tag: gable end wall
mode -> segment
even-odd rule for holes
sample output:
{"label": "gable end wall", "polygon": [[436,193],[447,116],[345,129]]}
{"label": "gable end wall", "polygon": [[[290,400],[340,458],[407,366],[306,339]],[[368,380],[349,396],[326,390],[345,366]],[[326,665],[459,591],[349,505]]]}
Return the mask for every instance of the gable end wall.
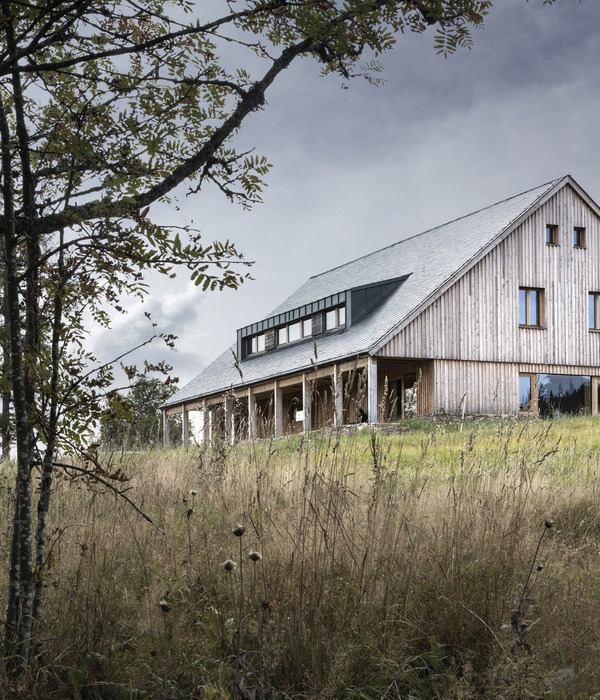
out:
{"label": "gable end wall", "polygon": [[[588,330],[588,295],[590,291],[600,291],[600,219],[570,186],[566,186],[544,204],[380,350],[377,356],[403,358],[423,358],[481,362],[527,363],[571,366],[600,366],[600,334]],[[519,328],[518,292],[520,286],[544,288],[544,329]],[[581,249],[573,247],[573,226],[586,227],[586,247]],[[550,246],[545,243],[545,224],[558,225],[558,245]]]}

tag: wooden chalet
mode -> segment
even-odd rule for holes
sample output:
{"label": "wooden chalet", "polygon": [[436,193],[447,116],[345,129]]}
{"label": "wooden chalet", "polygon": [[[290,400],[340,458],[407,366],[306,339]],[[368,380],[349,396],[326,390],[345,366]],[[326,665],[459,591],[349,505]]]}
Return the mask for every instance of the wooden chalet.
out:
{"label": "wooden chalet", "polygon": [[600,386],[600,208],[569,175],[310,278],[267,317],[238,330],[236,342],[163,406],[168,443],[168,415],[182,412],[184,443],[190,441],[191,427],[197,440],[209,441],[219,435],[229,440],[274,436],[363,422],[384,423],[411,414],[558,414],[582,411],[598,413]]}

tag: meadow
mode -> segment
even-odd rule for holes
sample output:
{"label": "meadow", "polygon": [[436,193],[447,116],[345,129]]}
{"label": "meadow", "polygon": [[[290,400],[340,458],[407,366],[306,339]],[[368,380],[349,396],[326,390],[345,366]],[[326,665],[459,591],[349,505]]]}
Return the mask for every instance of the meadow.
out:
{"label": "meadow", "polygon": [[[264,442],[136,453],[101,454],[107,473],[120,469],[127,495],[153,522],[149,522],[120,497],[80,478],[59,477],[54,486],[44,619],[36,667],[17,689],[0,690],[0,698],[374,698],[600,698],[600,420],[596,417],[576,417],[553,422],[512,420],[451,424],[414,421],[396,425],[388,435],[366,428],[350,434],[322,433]],[[10,465],[0,474],[1,552],[6,561],[12,497]]]}

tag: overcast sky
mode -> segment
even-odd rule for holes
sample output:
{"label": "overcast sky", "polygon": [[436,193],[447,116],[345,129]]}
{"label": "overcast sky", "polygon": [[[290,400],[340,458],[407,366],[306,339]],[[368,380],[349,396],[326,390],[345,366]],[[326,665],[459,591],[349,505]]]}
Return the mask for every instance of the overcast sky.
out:
{"label": "overcast sky", "polygon": [[220,193],[207,190],[192,198],[180,198],[179,210],[160,210],[156,218],[175,223],[195,222],[207,240],[231,239],[253,264],[253,279],[237,291],[203,293],[182,276],[175,281],[152,280],[152,292],[144,304],[130,303],[127,316],[117,321],[111,335],[93,335],[91,343],[102,356],[120,351],[149,333],[144,311],[150,311],[159,330],[179,336],[176,353],[157,346],[144,355],[169,361],[182,386],[236,340],[236,329],[264,317],[312,275],[561,176],[570,173],[594,199],[600,203],[600,1],[558,0],[554,6],[543,6],[543,0],[496,0],[484,30],[474,32],[474,48],[444,59],[434,53],[433,34],[401,36],[395,49],[383,57],[385,85],[376,89],[360,78],[343,90],[341,78],[320,78],[318,65],[308,59],[292,67],[268,92],[266,110],[252,114],[244,124],[239,147],[254,147],[273,164],[261,205],[248,212],[227,202]]}

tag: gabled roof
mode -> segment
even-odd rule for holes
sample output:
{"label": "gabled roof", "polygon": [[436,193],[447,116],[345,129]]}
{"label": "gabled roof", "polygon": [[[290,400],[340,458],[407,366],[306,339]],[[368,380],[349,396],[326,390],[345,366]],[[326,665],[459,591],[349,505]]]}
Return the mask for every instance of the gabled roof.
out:
{"label": "gabled roof", "polygon": [[200,374],[169,399],[165,406],[171,406],[202,397],[312,368],[314,362],[324,365],[365,354],[373,354],[497,244],[538,207],[565,185],[570,184],[599,215],[599,208],[570,176],[565,176],[435,228],[429,230],[312,277],[270,313],[269,317],[299,308],[317,300],[347,291],[358,286],[376,284],[383,281],[406,276],[401,285],[357,324],[339,331],[325,333],[307,340],[250,357],[236,365],[234,345],[203,370]]}

